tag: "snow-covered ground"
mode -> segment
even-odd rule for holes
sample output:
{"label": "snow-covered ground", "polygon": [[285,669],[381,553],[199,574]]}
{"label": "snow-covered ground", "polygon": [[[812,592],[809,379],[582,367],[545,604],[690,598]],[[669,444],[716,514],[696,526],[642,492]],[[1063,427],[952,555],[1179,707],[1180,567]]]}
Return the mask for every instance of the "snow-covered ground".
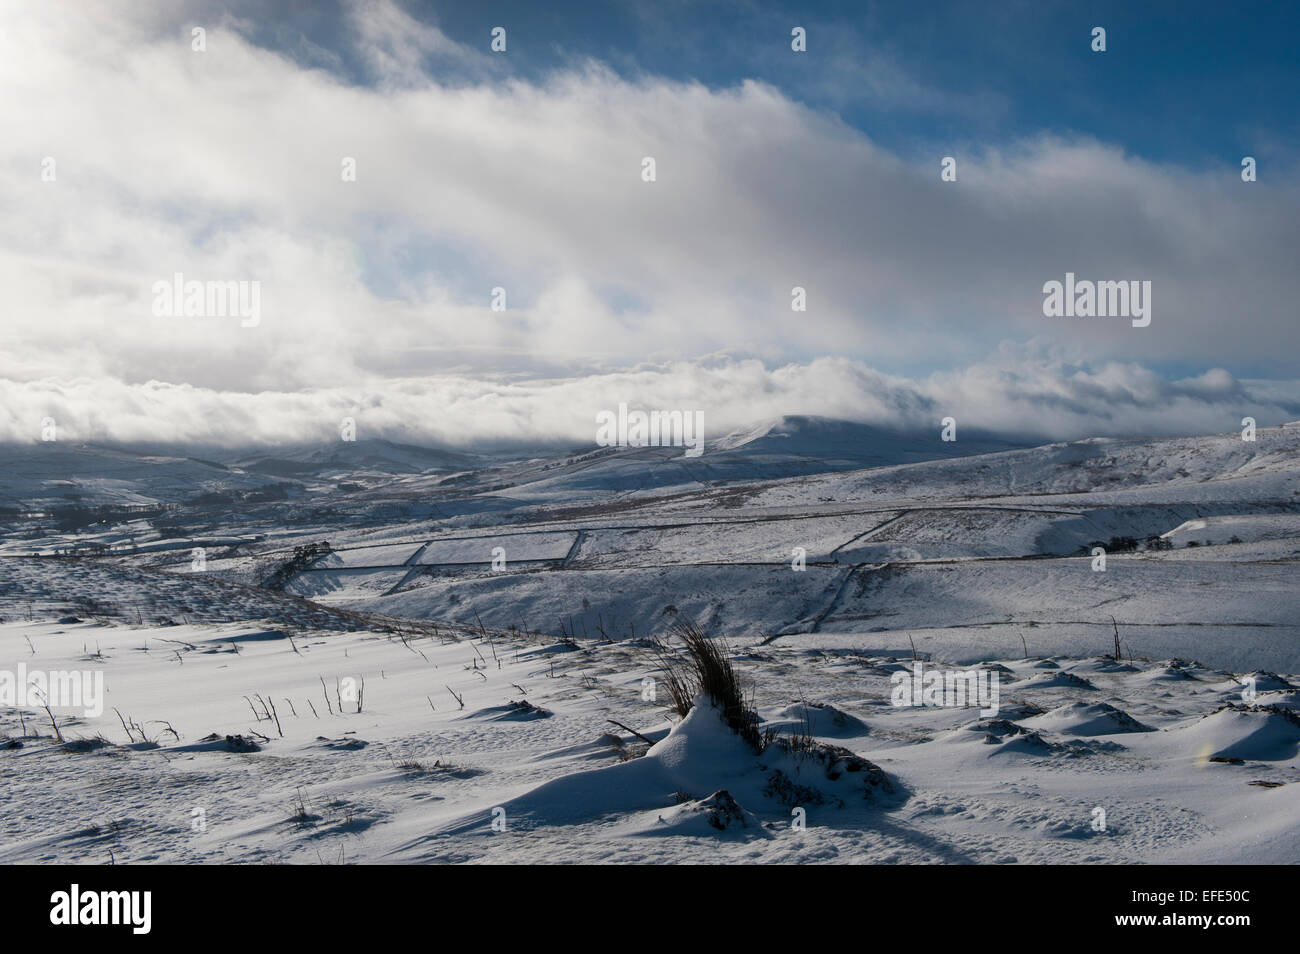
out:
{"label": "snow-covered ground", "polygon": [[[620,643],[563,643],[511,635],[398,638],[366,633],[295,633],[246,625],[186,625],[164,628],[13,622],[0,626],[6,660],[34,669],[103,671],[106,709],[99,717],[57,715],[63,746],[40,709],[3,712],[5,769],[0,862],[127,862],[271,861],[743,861],[1004,862],[1181,861],[1279,863],[1299,858],[1300,698],[1292,678],[1257,675],[1253,703],[1244,702],[1242,675],[1166,660],[1117,664],[1103,657],[1004,659],[999,715],[986,720],[974,709],[894,707],[889,675],[911,667],[911,658],[801,647],[732,645],[765,723],[797,730],[807,711],[816,737],[874,763],[887,777],[889,791],[864,784],[862,773],[829,780],[822,765],[756,755],[703,704],[684,721],[666,716],[664,698],[642,698],[658,667],[646,650]],[[721,789],[744,811],[719,830],[710,822]],[[791,794],[772,783],[779,768],[800,787]],[[226,736],[254,741],[257,751],[233,751]],[[805,829],[792,827],[797,807],[804,809]],[[656,742],[647,746],[612,719]]]}
{"label": "snow-covered ground", "polygon": [[[959,456],[905,443],[899,464],[861,469],[889,451],[883,440],[854,455],[844,428],[797,418],[734,435],[703,465],[655,454],[560,454],[513,461],[370,447],[361,456],[306,452],[203,462],[96,449],[20,456],[0,483],[0,681],[4,674],[72,672],[103,681],[103,711],[55,707],[54,720],[32,699],[1,708],[0,861],[440,861],[1293,862],[1300,859],[1300,573],[1300,426],[1261,429],[1253,445],[1234,436],[1078,443]],[[689,617],[726,642],[763,726],[785,734],[761,752],[738,737],[703,697],[685,719],[675,714],[648,638]],[[976,670],[999,687],[995,715],[977,707],[896,705],[896,685],[918,661],[932,670]],[[294,555],[294,547],[326,541],[330,550]]]}

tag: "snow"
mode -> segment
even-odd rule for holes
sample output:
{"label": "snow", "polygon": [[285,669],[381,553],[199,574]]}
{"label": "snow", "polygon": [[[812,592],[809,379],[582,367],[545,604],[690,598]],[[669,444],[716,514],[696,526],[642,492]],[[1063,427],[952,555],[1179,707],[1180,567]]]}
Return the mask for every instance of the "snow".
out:
{"label": "snow", "polygon": [[[1116,666],[1100,658],[1058,661],[1059,671],[1009,657],[1000,718],[983,721],[973,709],[893,708],[887,672],[907,660],[855,655],[822,658],[792,647],[737,648],[736,663],[752,685],[764,723],[792,731],[810,712],[816,736],[880,767],[893,791],[872,790],[847,771],[832,782],[819,767],[780,751],[755,755],[702,697],[684,721],[641,696],[642,680],[656,670],[644,652],[626,644],[587,642],[576,649],[518,635],[397,638],[369,633],[307,633],[207,624],[158,628],[16,621],[0,625],[4,657],[34,666],[104,671],[108,706],[99,718],[56,713],[65,739],[107,738],[109,745],[77,752],[55,743],[43,712],[3,712],[0,729],[23,747],[0,750],[7,776],[0,862],[123,861],[360,861],[537,860],[984,861],[1250,861],[1266,833],[1273,858],[1300,850],[1293,787],[1300,728],[1279,706],[1242,703],[1240,675],[1193,667],[1189,679],[1146,679],[1178,665],[1167,660]],[[337,701],[336,678],[364,680],[363,706]],[[129,743],[117,714],[145,728],[151,744]],[[229,751],[226,735],[257,738],[258,751]],[[279,726],[260,715],[259,695],[275,705]],[[1077,666],[1094,688],[1058,678]],[[608,719],[628,725],[655,741],[649,748]],[[1106,809],[1107,831],[1091,829],[1096,806]],[[795,807],[805,810],[807,829],[792,828]],[[201,809],[207,830],[193,830],[194,810]],[[773,785],[779,768],[795,785]],[[1250,784],[1257,780],[1284,783],[1279,790]],[[308,819],[295,819],[301,797]]]}
{"label": "snow", "polygon": [[[642,862],[1294,862],[1300,855],[1300,644],[1295,563],[1300,556],[1300,428],[1261,428],[1253,445],[1235,436],[1085,441],[922,460],[880,436],[816,419],[782,419],[733,435],[694,463],[651,453],[560,454],[513,461],[385,447],[275,455],[303,469],[273,478],[243,470],[267,455],[208,462],[78,447],[17,451],[0,465],[0,501],[10,508],[0,539],[0,669],[102,673],[106,708],[97,716],[56,707],[61,745],[40,707],[1,709],[0,861],[266,862],[603,861]],[[706,697],[679,719],[645,640],[686,616],[727,641],[763,725],[792,739],[810,725],[823,757],[801,757],[780,743],[758,753],[725,726]],[[890,705],[890,676],[919,658],[940,669],[988,665],[1000,678],[1000,711]],[[161,529],[157,513],[122,512],[101,525],[62,529],[40,514],[70,488],[97,502],[171,508]],[[259,587],[300,545],[328,540],[334,550],[293,575],[282,593]],[[34,557],[92,542],[111,548],[95,558]],[[206,570],[191,570],[191,547],[207,549]],[[1111,546],[1121,536],[1139,541],[1133,552]],[[1110,549],[1100,572],[1090,549]],[[894,452],[888,467],[862,463]],[[1122,660],[1109,658],[1118,629]]]}

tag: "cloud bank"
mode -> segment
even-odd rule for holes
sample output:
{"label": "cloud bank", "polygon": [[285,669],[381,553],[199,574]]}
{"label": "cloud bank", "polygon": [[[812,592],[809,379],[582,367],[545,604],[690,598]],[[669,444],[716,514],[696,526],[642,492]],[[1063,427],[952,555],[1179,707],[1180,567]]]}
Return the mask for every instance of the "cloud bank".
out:
{"label": "cloud bank", "polygon": [[[1262,416],[1296,416],[1289,390],[1300,345],[1295,225],[1300,201],[1294,170],[1264,170],[1258,183],[1242,183],[1234,156],[1220,168],[1193,170],[1145,162],[1089,137],[1045,137],[970,150],[954,146],[958,181],[940,182],[940,158],[906,161],[833,117],[756,81],[725,88],[618,75],[599,63],[580,63],[535,83],[516,79],[486,49],[465,48],[388,2],[354,3],[349,55],[366,71],[364,84],[251,41],[248,23],[173,4],[41,3],[0,8],[0,207],[0,278],[6,290],[0,327],[0,437],[28,439],[45,415],[64,421],[66,432],[110,440],[271,441],[332,430],[342,407],[365,407],[377,431],[443,440],[581,437],[592,409],[628,401],[703,408],[717,419],[814,412],[911,426],[946,402],[1005,431],[1052,435],[1228,429],[1252,401]],[[1142,330],[1120,321],[1044,318],[1042,284],[1070,271],[1083,278],[1151,280],[1153,322]],[[231,318],[155,317],[150,288],[178,272],[196,280],[260,282],[262,321],[252,329]],[[1011,367],[995,354],[1005,341],[1071,357]],[[1171,363],[1205,373],[1170,381],[1150,368]],[[792,287],[807,289],[807,313],[791,312]],[[656,158],[657,181],[641,180],[642,157]],[[190,48],[194,25],[206,28],[206,52]],[[1279,378],[1266,393],[1237,378]],[[491,309],[493,288],[505,290],[506,310]],[[342,179],[344,159],[356,160],[356,182]]]}
{"label": "cloud bank", "polygon": [[597,413],[627,402],[632,408],[703,411],[706,443],[758,420],[793,414],[821,415],[910,431],[938,431],[942,417],[955,416],[961,430],[1054,441],[1106,434],[1168,435],[1233,431],[1247,414],[1264,426],[1300,418],[1300,386],[1240,381],[1222,369],[1172,382],[1137,364],[1108,363],[1092,370],[1054,358],[1006,351],[985,362],[915,380],[885,374],[843,357],[768,368],[757,360],[694,362],[559,380],[488,381],[479,376],[445,375],[379,379],[369,385],[250,394],[157,382],[130,385],[87,379],[68,382],[0,382],[0,441],[38,440],[41,421],[48,417],[59,427],[58,439],[150,444],[248,446],[337,441],[342,420],[353,419],[357,437],[470,448],[556,442],[578,447],[595,441]]}

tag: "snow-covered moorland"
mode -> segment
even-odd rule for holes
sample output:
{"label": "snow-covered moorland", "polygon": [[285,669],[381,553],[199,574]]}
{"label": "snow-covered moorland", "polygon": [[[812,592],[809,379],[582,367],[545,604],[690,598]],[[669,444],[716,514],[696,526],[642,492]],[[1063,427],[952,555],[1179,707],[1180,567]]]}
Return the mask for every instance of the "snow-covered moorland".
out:
{"label": "snow-covered moorland", "polygon": [[[1300,426],[1261,429],[1254,444],[1231,436],[1154,440],[1097,440],[949,457],[955,448],[908,446],[902,463],[861,434],[819,454],[837,423],[791,419],[744,432],[692,461],[657,449],[556,454],[515,461],[372,446],[325,454],[201,461],[87,448],[35,449],[13,458],[0,481],[0,673],[76,678],[91,697],[46,711],[39,698],[0,699],[1,861],[285,861],[298,863],[495,861],[1044,862],[1293,862],[1300,854],[1300,655],[1296,563],[1300,553]],[[746,691],[747,731],[735,732],[736,713],[701,691],[686,715],[674,703],[661,646],[689,619],[718,642]],[[895,704],[920,671],[973,675],[995,691],[995,706]]]}

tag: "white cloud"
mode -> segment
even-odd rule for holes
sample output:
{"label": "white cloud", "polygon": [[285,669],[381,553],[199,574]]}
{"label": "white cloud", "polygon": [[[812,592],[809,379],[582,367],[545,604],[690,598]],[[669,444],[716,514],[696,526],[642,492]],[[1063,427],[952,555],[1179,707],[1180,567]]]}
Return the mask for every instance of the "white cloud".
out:
{"label": "white cloud", "polygon": [[[310,431],[360,393],[393,416],[381,426],[461,439],[467,424],[429,425],[441,405],[475,408],[487,435],[581,435],[576,408],[623,384],[705,404],[684,382],[709,382],[726,408],[774,414],[895,401],[964,399],[990,402],[978,412],[1007,423],[1033,409],[1019,388],[1039,388],[1040,416],[1066,431],[1088,419],[1106,431],[1185,419],[1205,424],[1215,403],[1238,401],[1214,376],[1173,386],[1143,367],[1166,362],[1292,374],[1299,341],[1294,227],[1300,194],[1282,169],[1246,186],[1233,166],[1196,172],[1142,162],[1097,142],[1045,138],[959,158],[958,183],[940,183],[938,161],[909,164],[842,124],[756,82],[725,90],[650,79],[627,81],[594,63],[533,83],[491,77],[495,67],[384,1],[356,4],[354,42],[376,85],[359,87],[248,42],[236,20],[210,24],[206,54],[189,49],[190,14],[170,5],[49,2],[0,9],[0,187],[1,377],[7,378],[9,433],[27,435],[42,392],[91,434],[276,438]],[[1146,278],[1154,283],[1153,325],[1043,318],[1041,284],[1071,271],[1089,278]],[[189,278],[261,281],[263,321],[253,330],[229,320],[152,318],[150,286],[180,270]],[[1101,369],[1079,380],[1002,368],[994,388],[980,359],[1000,342],[1036,339],[1066,348]],[[957,368],[927,387],[885,387],[868,367]],[[809,312],[790,313],[791,286],[808,288]],[[764,360],[698,366],[700,357],[722,353]],[[510,311],[488,310],[491,287],[507,288]],[[657,158],[659,182],[640,181],[641,156]],[[41,157],[57,159],[58,182],[39,181]],[[340,181],[341,157],[357,158],[358,182]],[[672,363],[673,373],[627,371],[645,361]],[[493,383],[556,378],[556,385]]]}
{"label": "white cloud", "polygon": [[984,431],[1047,441],[1106,434],[1182,434],[1232,431],[1248,413],[1265,426],[1300,417],[1300,386],[1293,382],[1242,382],[1221,369],[1172,383],[1140,365],[1112,363],[1088,368],[1039,351],[1008,346],[987,360],[960,370],[911,379],[884,374],[859,362],[837,357],[769,368],[757,360],[717,360],[666,365],[562,379],[510,380],[451,374],[405,378],[376,378],[359,383],[307,390],[246,393],[150,381],[132,385],[100,379],[0,382],[0,441],[38,440],[42,418],[53,417],[62,440],[110,440],[128,443],[245,445],[310,443],[337,439],[342,418],[355,418],[358,435],[409,442],[469,446],[554,441],[577,445],[594,441],[596,412],[626,404],[647,409],[704,411],[707,441],[758,420],[789,414],[813,414],[911,430],[937,430],[941,417],[955,415],[965,433]]}

